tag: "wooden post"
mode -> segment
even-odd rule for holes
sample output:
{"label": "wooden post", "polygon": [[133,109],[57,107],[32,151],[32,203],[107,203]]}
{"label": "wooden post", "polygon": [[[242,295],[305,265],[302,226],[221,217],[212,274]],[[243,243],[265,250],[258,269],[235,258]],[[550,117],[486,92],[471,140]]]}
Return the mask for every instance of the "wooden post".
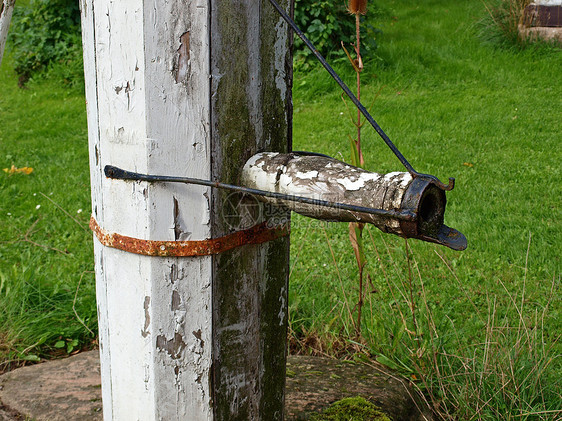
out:
{"label": "wooden post", "polygon": [[9,27],[15,4],[15,0],[0,0],[0,65],[1,65],[9,28]]}
{"label": "wooden post", "polygon": [[[257,224],[266,218],[260,208],[245,205],[245,198],[199,186],[163,184],[106,179],[102,169],[109,164],[149,174],[187,176],[239,184],[244,161],[260,150],[287,152],[290,143],[291,65],[289,31],[266,0],[122,0],[81,0],[92,193],[92,215],[103,230],[145,240],[193,241],[220,237],[244,228],[249,218]],[[150,257],[105,246],[95,239],[95,254],[104,420],[279,420],[283,418],[287,315],[288,236],[267,243],[242,246],[215,256],[187,257]],[[232,207],[241,218],[232,218]]]}

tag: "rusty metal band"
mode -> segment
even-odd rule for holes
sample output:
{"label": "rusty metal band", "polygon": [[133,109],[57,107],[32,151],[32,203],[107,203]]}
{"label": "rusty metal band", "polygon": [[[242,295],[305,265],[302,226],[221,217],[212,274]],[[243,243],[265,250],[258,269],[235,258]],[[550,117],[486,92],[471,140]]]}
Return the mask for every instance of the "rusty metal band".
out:
{"label": "rusty metal band", "polygon": [[288,224],[273,227],[269,227],[267,222],[256,225],[248,229],[235,232],[222,237],[212,239],[193,241],[162,241],[138,239],[107,231],[101,228],[92,215],[89,226],[102,245],[141,255],[167,257],[186,257],[214,255],[249,244],[259,244],[271,241],[289,235],[290,231]]}

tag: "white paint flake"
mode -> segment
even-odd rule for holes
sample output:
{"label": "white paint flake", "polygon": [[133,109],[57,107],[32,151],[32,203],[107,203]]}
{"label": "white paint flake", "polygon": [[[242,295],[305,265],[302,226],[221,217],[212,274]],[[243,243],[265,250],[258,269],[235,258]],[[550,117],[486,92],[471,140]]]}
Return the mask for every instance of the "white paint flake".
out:
{"label": "white paint flake", "polygon": [[317,177],[319,173],[318,171],[309,171],[307,172],[300,172],[295,175],[296,178],[301,179],[312,179]]}

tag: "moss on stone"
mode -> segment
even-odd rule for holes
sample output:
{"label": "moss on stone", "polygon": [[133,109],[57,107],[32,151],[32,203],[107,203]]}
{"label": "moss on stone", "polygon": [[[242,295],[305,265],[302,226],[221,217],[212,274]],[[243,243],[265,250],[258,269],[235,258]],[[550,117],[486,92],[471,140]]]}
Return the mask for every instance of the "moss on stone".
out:
{"label": "moss on stone", "polygon": [[310,419],[312,421],[392,421],[388,416],[381,412],[377,406],[362,397],[361,396],[345,398],[334,403],[320,414],[313,415]]}

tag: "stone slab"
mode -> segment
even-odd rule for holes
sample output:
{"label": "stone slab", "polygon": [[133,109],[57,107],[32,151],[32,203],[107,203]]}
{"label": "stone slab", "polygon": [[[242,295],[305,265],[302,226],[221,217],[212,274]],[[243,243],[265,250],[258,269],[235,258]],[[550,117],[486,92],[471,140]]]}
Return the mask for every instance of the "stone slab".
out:
{"label": "stone slab", "polygon": [[544,41],[556,43],[562,46],[562,28],[550,27],[526,27],[520,24],[519,31],[522,37],[532,40],[542,39]]}
{"label": "stone slab", "polygon": [[0,401],[3,405],[12,410],[38,421],[66,421],[70,420],[93,421],[102,421],[101,388],[98,350],[78,354],[69,358],[51,361],[17,369],[0,376]]}
{"label": "stone slab", "polygon": [[[287,420],[307,420],[311,413],[319,412],[334,402],[348,396],[362,396],[372,401],[395,420],[406,421],[433,420],[430,410],[421,402],[406,381],[379,365],[345,362],[333,359],[304,356],[289,356],[287,367],[286,408]],[[32,420],[41,421],[102,421],[99,357],[98,351],[89,351],[64,359],[51,361],[17,369],[0,376],[0,421]]]}

